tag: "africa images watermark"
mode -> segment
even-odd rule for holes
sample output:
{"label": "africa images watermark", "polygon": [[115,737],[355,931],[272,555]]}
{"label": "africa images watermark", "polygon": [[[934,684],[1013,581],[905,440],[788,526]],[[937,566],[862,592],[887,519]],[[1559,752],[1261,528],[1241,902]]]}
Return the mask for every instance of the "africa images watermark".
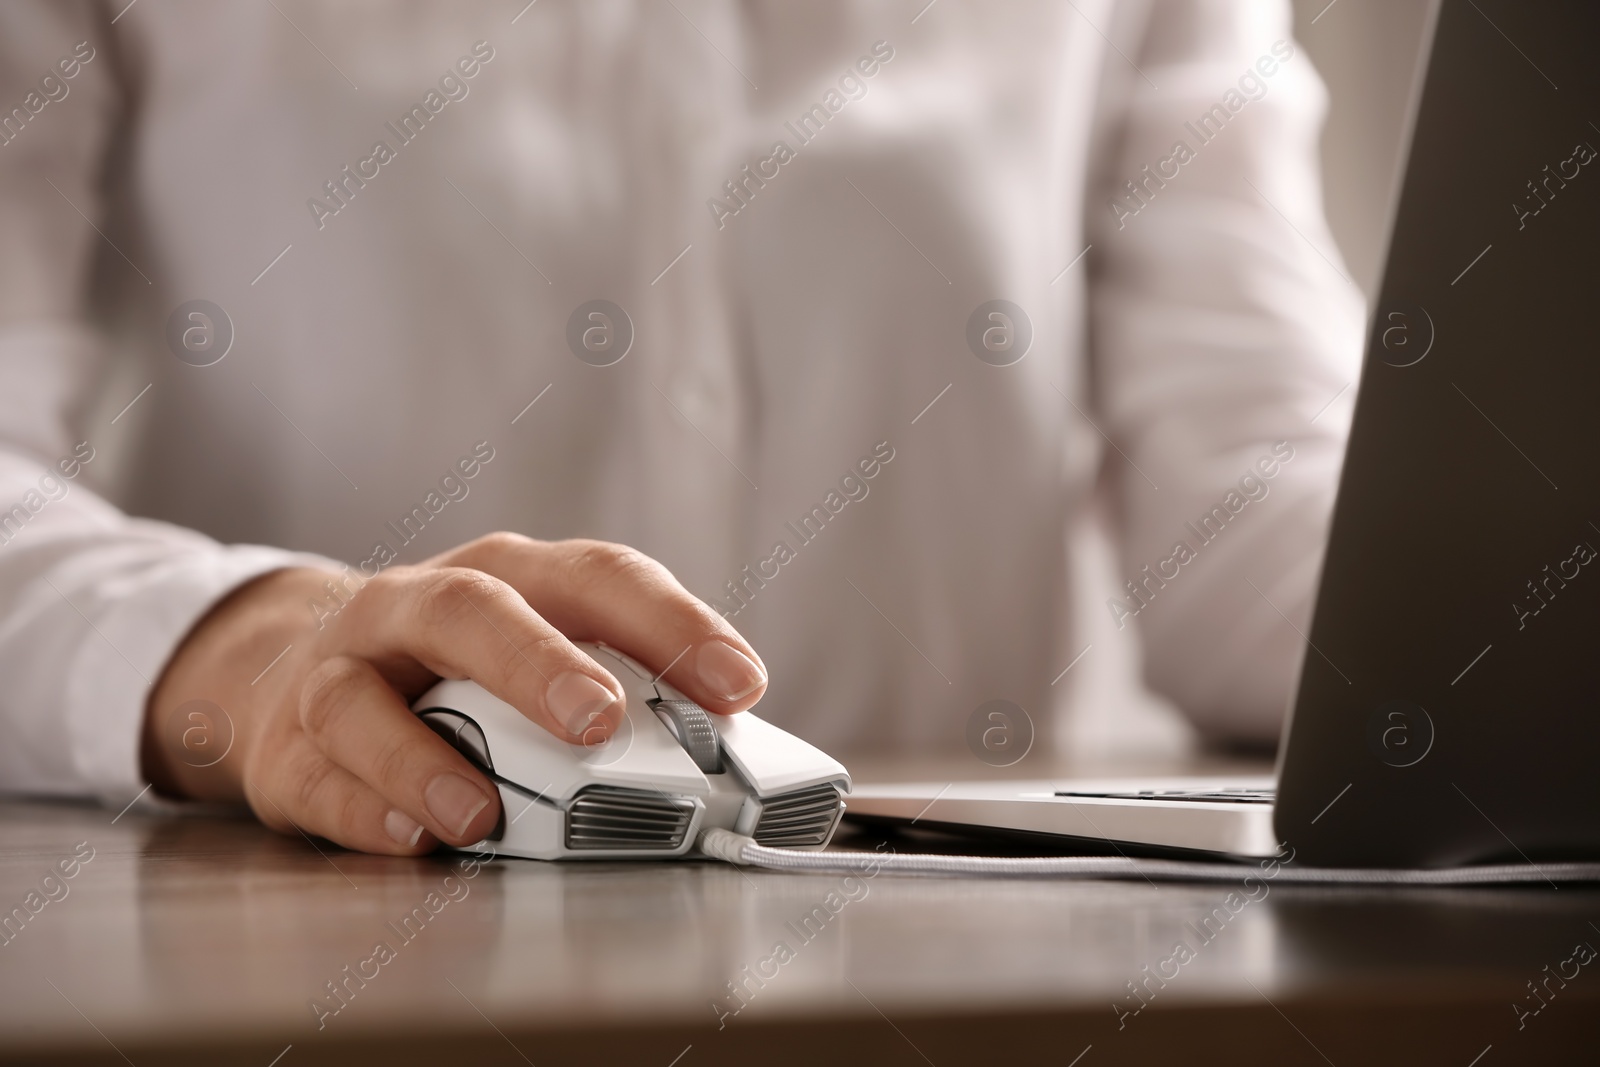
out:
{"label": "africa images watermark", "polygon": [[[469,483],[497,455],[492,445],[486,439],[473,445],[470,454],[462,456],[438,481],[438,488],[429,490],[421,502],[398,520],[385,522],[385,534],[391,534],[402,548],[420,536],[427,524],[451,503],[465,500],[470,492]],[[398,558],[398,550],[385,539],[375,543],[368,558],[362,560],[354,572],[347,563],[338,577],[324,582],[327,598],[309,599],[308,604],[319,630],[325,628],[327,620],[339,614],[365,585]]]}
{"label": "africa images watermark", "polygon": [[486,845],[486,851],[456,860],[454,864],[459,874],[446,875],[437,888],[427,893],[421,901],[397,920],[385,923],[385,929],[393,935],[393,945],[387,939],[376,942],[370,955],[352,965],[347,964],[336,977],[324,982],[325,996],[309,998],[308,1003],[317,1020],[319,1030],[325,1029],[328,1019],[341,1013],[367,984],[380,976],[383,967],[397,959],[400,950],[410,943],[452,903],[463,903],[471,893],[470,881],[479,874],[483,865],[497,856],[492,845]]}
{"label": "africa images watermark", "polygon": [[1144,610],[1167,583],[1178,578],[1184,567],[1199,558],[1200,550],[1221,535],[1229,523],[1239,516],[1250,503],[1264,500],[1270,492],[1269,482],[1295,455],[1295,450],[1286,440],[1273,444],[1271,454],[1262,456],[1239,478],[1237,490],[1229,490],[1222,500],[1197,520],[1187,523],[1185,528],[1195,541],[1192,546],[1188,540],[1177,540],[1168,557],[1141,569],[1140,577],[1126,581],[1127,599],[1112,597],[1107,600],[1107,606],[1120,631],[1129,619]]}
{"label": "africa images watermark", "polygon": [[1270,54],[1264,54],[1237,79],[1237,88],[1226,89],[1220,101],[1183,126],[1196,141],[1194,148],[1183,138],[1176,140],[1167,156],[1141,169],[1138,180],[1125,180],[1119,192],[1107,202],[1120,230],[1126,227],[1127,219],[1138,214],[1153,202],[1158,191],[1180,175],[1181,168],[1197,158],[1198,150],[1220,135],[1229,121],[1249,103],[1265,96],[1268,91],[1268,79],[1278,72],[1281,63],[1287,63],[1294,55],[1293,45],[1283,39],[1270,45]]}
{"label": "africa images watermark", "polygon": [[357,161],[353,168],[348,164],[332,179],[324,183],[327,201],[314,197],[307,199],[307,206],[319,231],[325,228],[328,218],[340,213],[370,181],[378,177],[383,167],[398,158],[399,151],[420,135],[430,121],[441,113],[449,103],[466,99],[470,92],[470,83],[495,56],[494,48],[482,39],[472,45],[469,55],[463,56],[438,79],[438,89],[429,89],[420,103],[414,105],[399,120],[399,126],[387,121],[385,126],[398,142],[392,147],[387,140],[376,140],[368,156]]}
{"label": "africa images watermark", "polygon": [[[736,976],[725,983],[726,997],[712,1000],[709,1005],[719,1021],[718,1031],[726,1028],[728,1020],[742,1012],[781,972],[781,968],[797,958],[799,950],[818,938],[849,904],[863,901],[870,893],[869,881],[880,872],[881,867],[877,856],[867,856],[860,862],[859,875],[847,875],[817,903],[797,920],[786,921],[784,928],[794,941],[794,947],[786,939],[775,942],[771,951],[753,964],[743,967]],[[895,852],[886,842],[876,848]]]}
{"label": "africa images watermark", "polygon": [[1571,556],[1558,561],[1553,569],[1550,564],[1545,564],[1540,572],[1544,577],[1527,580],[1526,585],[1530,595],[1520,601],[1513,600],[1512,607],[1517,619],[1519,631],[1525,629],[1530,618],[1537,616],[1557,597],[1559,591],[1567,588],[1568,583],[1580,577],[1585,566],[1596,559],[1597,552],[1592,543],[1583,540],[1575,545]]}
{"label": "africa images watermark", "polygon": [[82,67],[92,61],[98,53],[86,39],[75,45],[72,53],[59,59],[53,68],[40,78],[35,89],[30,89],[25,95],[21,104],[0,115],[0,147],[7,146],[20,135],[29,124],[37,119],[49,104],[64,101],[70,93],[69,82],[81,73]]}
{"label": "africa images watermark", "polygon": [[1586,142],[1577,142],[1574,147],[1571,156],[1559,162],[1554,170],[1549,164],[1544,165],[1541,178],[1530,179],[1525,183],[1530,194],[1524,199],[1513,200],[1511,207],[1518,220],[1518,231],[1525,229],[1529,218],[1539,215],[1556,197],[1558,191],[1566,188],[1567,182],[1580,176],[1582,167],[1596,158],[1596,149]]}
{"label": "africa images watermark", "polygon": [[0,513],[0,545],[9,545],[32,519],[51,503],[64,499],[70,490],[70,482],[77,477],[85,466],[95,458],[95,449],[85,440],[77,444],[72,454],[59,459],[53,470],[60,472],[59,476],[53,471],[47,471],[38,478],[38,489],[29,489],[18,503]]}
{"label": "africa images watermark", "polygon": [[872,45],[871,54],[860,58],[839,77],[838,88],[829,88],[819,103],[814,103],[795,120],[785,122],[784,127],[796,138],[797,146],[791,147],[784,139],[775,141],[767,158],[758,160],[753,171],[751,165],[743,166],[737,177],[724,183],[725,200],[710,198],[705,202],[719,231],[726,226],[727,219],[740,213],[760,189],[779,176],[782,167],[797,158],[799,150],[820,134],[830,120],[844,110],[847,103],[863,99],[868,93],[867,79],[874,77],[895,55],[895,50],[886,40],[879,40]]}
{"label": "africa images watermark", "polygon": [[95,850],[86,840],[75,845],[73,853],[57,860],[40,880],[38,887],[30,889],[23,897],[22,902],[0,915],[0,947],[8,946],[49,904],[62,902],[70,892],[69,882],[95,857]]}
{"label": "africa images watermark", "polygon": [[1185,924],[1188,933],[1193,935],[1194,945],[1182,938],[1175,941],[1170,952],[1153,965],[1147,964],[1141,969],[1142,978],[1125,982],[1129,993],[1122,999],[1131,1006],[1111,1005],[1118,1018],[1119,1030],[1125,1029],[1129,1018],[1135,1017],[1172,981],[1179,977],[1183,967],[1198,957],[1200,951],[1216,939],[1231,922],[1250,905],[1266,899],[1270,892],[1270,880],[1276,877],[1283,866],[1293,862],[1296,851],[1283,842],[1273,857],[1260,861],[1258,873],[1252,872],[1243,878],[1239,889],[1230,891],[1222,901],[1197,922],[1191,921]]}
{"label": "africa images watermark", "polygon": [[1529,1019],[1540,1014],[1567,984],[1579,977],[1583,967],[1595,960],[1597,953],[1592,943],[1585,941],[1576,944],[1568,957],[1560,961],[1553,969],[1549,963],[1542,967],[1542,980],[1529,979],[1526,983],[1529,993],[1522,998],[1528,1004],[1513,1002],[1511,1007],[1518,1020],[1518,1031],[1525,1029]]}
{"label": "africa images watermark", "polygon": [[776,541],[769,556],[743,568],[739,576],[726,583],[726,599],[711,602],[724,618],[733,618],[753,601],[758,592],[779,575],[782,567],[798,557],[798,549],[813,541],[850,503],[865,500],[870,491],[869,481],[881,473],[882,468],[895,458],[896,452],[887,440],[875,444],[873,453],[863,457],[839,479],[839,489],[830,489],[819,504],[814,504],[799,520],[786,522],[785,529],[797,542],[792,547],[786,539]]}

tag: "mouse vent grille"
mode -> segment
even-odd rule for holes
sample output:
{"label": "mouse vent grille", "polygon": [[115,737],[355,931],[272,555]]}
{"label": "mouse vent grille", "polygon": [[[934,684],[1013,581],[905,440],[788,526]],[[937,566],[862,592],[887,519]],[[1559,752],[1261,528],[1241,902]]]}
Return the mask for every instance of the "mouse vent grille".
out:
{"label": "mouse vent grille", "polygon": [[669,797],[657,792],[606,786],[591,786],[581,791],[568,806],[566,844],[571,850],[675,850],[683,844],[695,811],[693,803],[687,799]]}
{"label": "mouse vent grille", "polygon": [[771,797],[762,801],[762,811],[753,834],[754,840],[762,846],[791,848],[821,847],[827,842],[843,810],[841,796],[836,786],[825,784]]}

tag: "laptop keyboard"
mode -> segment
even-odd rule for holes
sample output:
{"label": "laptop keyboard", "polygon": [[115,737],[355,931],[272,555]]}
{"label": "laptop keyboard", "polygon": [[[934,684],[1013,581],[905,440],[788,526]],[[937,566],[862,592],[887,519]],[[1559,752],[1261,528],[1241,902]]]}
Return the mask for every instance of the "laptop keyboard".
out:
{"label": "laptop keyboard", "polygon": [[1169,790],[1145,790],[1130,792],[1057,791],[1054,795],[1061,797],[1077,797],[1101,799],[1261,804],[1272,804],[1275,799],[1275,790],[1238,788],[1201,791]]}

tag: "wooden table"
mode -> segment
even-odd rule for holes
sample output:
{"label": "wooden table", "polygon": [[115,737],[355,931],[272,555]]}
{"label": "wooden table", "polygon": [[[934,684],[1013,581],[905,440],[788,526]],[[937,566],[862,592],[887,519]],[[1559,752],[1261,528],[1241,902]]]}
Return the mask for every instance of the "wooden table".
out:
{"label": "wooden table", "polygon": [[[658,1067],[722,1064],[1043,1064],[1184,1063],[1497,1065],[1600,1061],[1600,961],[1551,979],[1582,941],[1600,948],[1600,889],[1391,891],[1276,887],[1200,940],[1194,927],[1224,901],[1224,887],[878,877],[846,886],[838,876],[772,874],[713,863],[566,865],[506,860],[464,870],[450,859],[400,860],[355,855],[217,815],[166,817],[77,805],[0,802],[0,909],[38,907],[0,946],[0,1061],[21,1063],[246,1064],[635,1064]],[[826,924],[800,925],[833,892],[844,902]],[[1549,986],[1538,1014],[1517,1015],[1538,1006],[1527,983]],[[1170,963],[1181,939],[1193,958]],[[1143,999],[1129,991],[1151,973]],[[743,981],[744,1005],[728,990]]]}

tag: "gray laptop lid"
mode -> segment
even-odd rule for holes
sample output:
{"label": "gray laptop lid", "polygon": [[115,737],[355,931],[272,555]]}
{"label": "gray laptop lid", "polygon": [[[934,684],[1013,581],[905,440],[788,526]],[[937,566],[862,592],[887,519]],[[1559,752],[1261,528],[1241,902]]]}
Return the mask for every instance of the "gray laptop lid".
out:
{"label": "gray laptop lid", "polygon": [[1600,5],[1588,0],[1443,0],[1438,17],[1368,351],[1314,619],[1280,771],[1276,828],[1307,864],[1430,866],[1461,862],[1600,854],[1600,288],[1600,62]]}

